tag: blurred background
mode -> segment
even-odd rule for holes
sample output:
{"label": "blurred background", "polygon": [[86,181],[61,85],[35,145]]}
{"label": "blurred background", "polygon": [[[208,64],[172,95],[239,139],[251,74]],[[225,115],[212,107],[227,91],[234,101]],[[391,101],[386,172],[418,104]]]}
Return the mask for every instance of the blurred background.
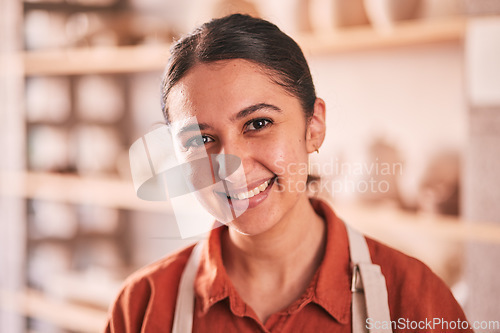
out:
{"label": "blurred background", "polygon": [[[174,250],[192,243],[194,239],[181,239],[169,203],[140,201],[134,194],[127,153],[131,144],[162,121],[159,101],[161,75],[169,56],[169,43],[209,19],[238,11],[269,19],[297,40],[307,56],[319,96],[327,102],[327,139],[311,162],[313,170],[322,176],[322,190],[329,193],[341,218],[369,235],[425,262],[448,284],[470,320],[500,320],[500,204],[500,1],[492,0],[120,0],[0,0],[0,316],[0,332],[100,332],[104,326],[107,310],[126,275]],[[480,331],[500,332],[498,327]]]}

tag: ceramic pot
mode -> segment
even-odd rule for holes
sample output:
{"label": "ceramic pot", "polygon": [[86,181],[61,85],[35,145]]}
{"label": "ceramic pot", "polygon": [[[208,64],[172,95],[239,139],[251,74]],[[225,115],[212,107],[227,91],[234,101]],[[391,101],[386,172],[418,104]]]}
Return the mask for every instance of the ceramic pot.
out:
{"label": "ceramic pot", "polygon": [[420,0],[364,0],[365,9],[369,19],[375,29],[382,30],[391,30],[396,22],[398,21],[411,19],[415,17],[419,8]]}
{"label": "ceramic pot", "polygon": [[322,33],[344,27],[363,25],[370,24],[364,8],[363,0],[309,0],[309,12],[310,18],[309,20],[314,31]]}
{"label": "ceramic pot", "polygon": [[363,0],[331,0],[334,2],[335,16],[335,24],[337,27],[341,27],[363,25],[369,24],[369,22],[365,8]]}

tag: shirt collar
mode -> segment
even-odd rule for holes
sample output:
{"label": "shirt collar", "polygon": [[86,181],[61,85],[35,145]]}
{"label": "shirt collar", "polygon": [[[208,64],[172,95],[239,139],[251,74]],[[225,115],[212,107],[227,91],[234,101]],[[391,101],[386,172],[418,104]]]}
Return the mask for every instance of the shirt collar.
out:
{"label": "shirt collar", "polygon": [[[325,202],[315,199],[311,199],[312,206],[318,214],[324,218],[326,225],[327,238],[324,257],[321,264],[307,289],[301,298],[292,304],[286,311],[290,313],[300,310],[309,302],[313,302],[319,305],[340,323],[349,323],[351,297],[350,286],[351,268],[350,270],[348,243],[345,227],[343,223],[335,214],[330,206]],[[211,306],[218,302],[228,299],[231,310],[234,314],[241,317],[249,314],[249,309],[237,293],[228,276],[223,265],[221,251],[221,235],[224,228],[228,228],[224,226],[212,230],[202,252],[199,269],[195,281],[195,289],[197,300],[197,314],[202,315],[207,313]]]}
{"label": "shirt collar", "polygon": [[215,228],[211,231],[208,239],[203,248],[198,271],[195,281],[195,291],[197,300],[200,305],[199,309],[203,315],[206,313],[212,305],[228,297],[229,298],[231,283],[223,265],[221,251],[221,233],[223,226]]}

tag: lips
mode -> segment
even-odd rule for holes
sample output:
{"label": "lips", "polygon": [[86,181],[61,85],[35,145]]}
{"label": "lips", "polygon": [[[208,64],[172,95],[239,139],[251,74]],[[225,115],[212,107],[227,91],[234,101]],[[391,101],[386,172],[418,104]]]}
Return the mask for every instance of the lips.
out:
{"label": "lips", "polygon": [[273,177],[264,181],[254,183],[250,186],[254,187],[250,190],[247,190],[247,188],[240,188],[240,190],[236,190],[231,188],[229,183],[227,183],[226,192],[221,192],[217,191],[216,194],[227,199],[231,207],[244,209],[251,208],[257,205],[267,197],[270,188],[273,184],[276,178],[277,177]]}

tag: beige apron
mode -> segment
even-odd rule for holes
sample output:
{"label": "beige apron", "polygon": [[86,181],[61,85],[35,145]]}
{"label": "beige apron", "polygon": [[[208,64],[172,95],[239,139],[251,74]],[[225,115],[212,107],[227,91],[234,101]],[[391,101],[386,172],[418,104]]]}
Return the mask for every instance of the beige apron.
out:
{"label": "beige apron", "polygon": [[[387,291],[384,277],[379,266],[372,263],[367,244],[364,237],[356,231],[346,225],[349,242],[350,252],[350,256],[353,269],[351,289],[352,295],[352,333],[372,332],[381,333],[391,333],[392,329],[377,329],[367,330],[366,323],[367,318],[371,319],[373,323],[377,322],[381,323],[388,323],[390,319]],[[183,272],[179,286],[178,294],[174,317],[172,332],[177,333],[183,333],[192,332],[194,305],[194,281],[197,271],[200,259],[203,242],[199,242],[194,248]]]}

